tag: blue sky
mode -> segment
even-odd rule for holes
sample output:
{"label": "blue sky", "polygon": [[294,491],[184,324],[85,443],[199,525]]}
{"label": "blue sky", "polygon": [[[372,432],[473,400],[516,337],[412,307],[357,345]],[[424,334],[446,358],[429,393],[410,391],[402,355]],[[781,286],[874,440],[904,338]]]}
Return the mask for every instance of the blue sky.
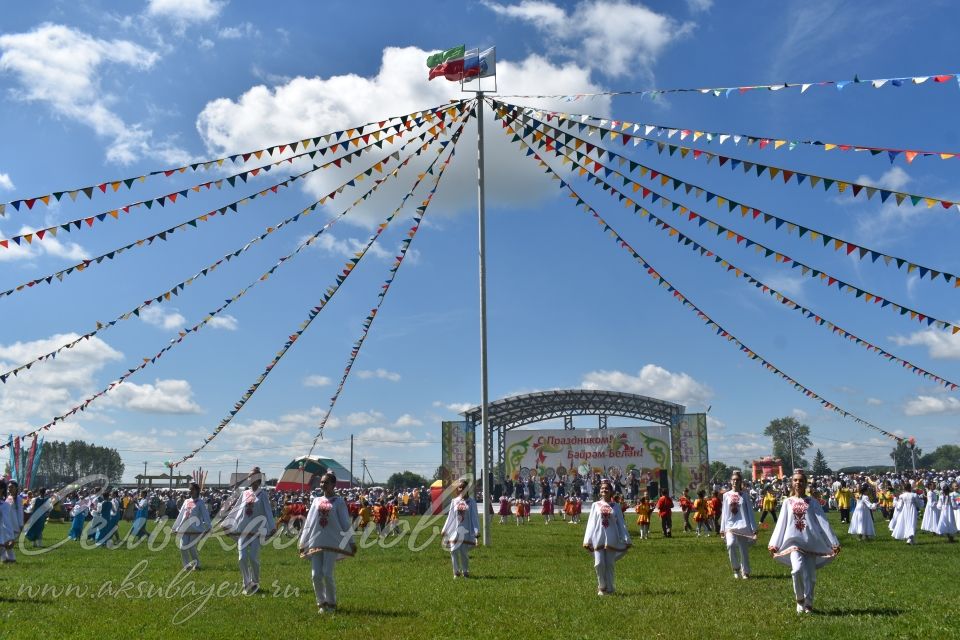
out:
{"label": "blue sky", "polygon": [[[732,8],[711,2],[487,2],[444,7],[411,1],[400,13],[380,4],[287,2],[283,11],[241,2],[154,0],[140,3],[43,3],[9,10],[0,31],[0,202],[31,197],[327,133],[460,99],[459,84],[426,80],[425,55],[458,44],[497,47],[500,94],[549,94],[910,76],[956,72],[952,26],[960,11],[946,0],[903,10],[901,3],[743,2]],[[504,137],[487,110],[490,399],[537,390],[586,387],[631,391],[683,403],[692,411],[710,408],[710,457],[733,463],[770,451],[761,429],[773,418],[794,414],[812,427],[813,439],[834,466],[887,461],[890,441],[823,408],[739,353],[658,287]],[[377,480],[403,468],[430,475],[439,462],[439,423],[479,400],[475,190],[475,127],[470,124],[347,383],[319,451],[346,462],[349,434]],[[235,304],[221,318],[76,416],[46,433],[49,439],[81,438],[121,449],[130,476],[194,449],[230,409],[318,301],[341,267],[408,190],[425,156]],[[596,188],[575,180],[576,189],[673,284],[751,348],[830,401],[892,432],[914,436],[925,451],[956,440],[960,399],[817,326],[676,243]],[[547,109],[688,129],[899,148],[960,152],[956,126],[957,84],[766,91],[722,98],[680,93],[655,101],[626,96],[517,102]],[[319,198],[370,164],[327,170],[228,215],[68,277],[1,299],[0,361],[6,371],[156,296]],[[255,465],[275,470],[306,451],[407,228],[408,216],[389,230],[229,427],[186,468],[202,465],[214,472]],[[42,425],[155,353],[257,277],[363,191],[356,190],[277,232],[165,303],[37,366],[0,388],[4,432],[21,433]],[[828,234],[953,274],[960,271],[952,237],[960,230],[958,211],[893,205],[736,173],[692,160],[617,145],[618,154]],[[845,329],[950,380],[960,380],[960,340],[853,299],[653,206],[656,215]],[[284,169],[221,189],[0,253],[1,290],[50,274],[258,191],[295,171]],[[674,199],[749,237],[855,285],[949,322],[960,322],[954,287],[834,252],[679,194]],[[884,156],[806,148],[772,150],[699,141],[691,146],[799,171],[957,201],[960,160],[888,161]],[[116,193],[13,212],[0,219],[3,239],[227,176],[226,168],[146,181]]]}

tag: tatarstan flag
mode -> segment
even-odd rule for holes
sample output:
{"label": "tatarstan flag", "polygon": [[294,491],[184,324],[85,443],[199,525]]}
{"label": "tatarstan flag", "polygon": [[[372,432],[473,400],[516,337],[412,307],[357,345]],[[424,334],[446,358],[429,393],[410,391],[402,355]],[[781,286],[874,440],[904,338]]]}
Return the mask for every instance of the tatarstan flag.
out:
{"label": "tatarstan flag", "polygon": [[442,52],[433,54],[427,58],[427,65],[430,69],[428,79],[432,80],[436,77],[442,76],[451,81],[460,81],[463,75],[464,63],[465,45],[461,45]]}

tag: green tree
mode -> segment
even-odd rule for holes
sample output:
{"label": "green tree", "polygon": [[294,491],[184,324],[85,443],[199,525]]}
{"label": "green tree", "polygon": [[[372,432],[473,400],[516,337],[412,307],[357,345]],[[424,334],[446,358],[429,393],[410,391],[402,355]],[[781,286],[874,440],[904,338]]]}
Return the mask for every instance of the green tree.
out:
{"label": "green tree", "polygon": [[714,461],[710,463],[709,474],[710,482],[717,481],[723,481],[728,479],[732,471],[728,465],[720,461]]}
{"label": "green tree", "polygon": [[942,445],[931,453],[921,456],[918,449],[917,465],[925,469],[939,470],[937,471],[960,469],[960,446],[956,445]]}
{"label": "green tree", "polygon": [[412,488],[429,485],[430,483],[426,478],[418,474],[408,471],[405,471],[392,474],[388,479],[386,486],[389,491],[396,491],[401,489]]}
{"label": "green tree", "polygon": [[440,464],[435,471],[432,477],[432,481],[441,480],[445,478],[447,472],[444,466]]}
{"label": "green tree", "polygon": [[121,482],[125,467],[118,451],[111,448],[99,446],[76,440],[68,443],[56,441],[44,442],[37,474],[37,486],[58,487],[92,474],[102,474],[107,476],[111,482]]}
{"label": "green tree", "polygon": [[815,475],[830,475],[832,472],[830,468],[827,464],[824,456],[818,447],[812,465],[812,473]]}
{"label": "green tree", "polygon": [[[810,465],[804,458],[805,451],[812,447],[809,426],[801,423],[794,417],[785,417],[771,421],[764,431],[764,435],[771,437],[773,445],[773,456],[782,459],[785,473],[791,476],[795,468],[806,468]],[[792,457],[791,454],[791,437],[792,439]]]}
{"label": "green tree", "polygon": [[[895,468],[900,471],[908,470],[912,469],[913,461],[912,452],[912,448],[909,442],[905,440],[899,440],[896,446],[890,454],[894,462]],[[915,455],[919,466],[919,461],[922,457],[922,450],[919,448],[915,448]]]}

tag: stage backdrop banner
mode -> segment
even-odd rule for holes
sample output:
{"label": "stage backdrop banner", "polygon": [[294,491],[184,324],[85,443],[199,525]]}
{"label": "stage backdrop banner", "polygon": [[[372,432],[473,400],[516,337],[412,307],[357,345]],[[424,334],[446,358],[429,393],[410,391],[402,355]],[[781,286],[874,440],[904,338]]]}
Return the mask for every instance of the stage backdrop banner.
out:
{"label": "stage backdrop banner", "polygon": [[709,461],[707,439],[707,427],[706,414],[684,414],[673,430],[673,461],[672,488],[675,493],[682,492],[683,488],[689,487],[694,488],[708,485]]}
{"label": "stage backdrop banner", "polygon": [[444,486],[463,477],[476,478],[475,461],[475,428],[472,422],[466,421],[443,421],[442,426],[442,461],[443,475],[442,479]]}
{"label": "stage backdrop banner", "polygon": [[643,483],[657,480],[661,471],[670,471],[670,430],[664,426],[560,430],[514,430],[506,432],[504,470],[505,476],[514,480],[527,480],[531,475],[551,477],[558,475],[569,475],[575,470],[581,475],[596,473],[609,477],[637,475]]}

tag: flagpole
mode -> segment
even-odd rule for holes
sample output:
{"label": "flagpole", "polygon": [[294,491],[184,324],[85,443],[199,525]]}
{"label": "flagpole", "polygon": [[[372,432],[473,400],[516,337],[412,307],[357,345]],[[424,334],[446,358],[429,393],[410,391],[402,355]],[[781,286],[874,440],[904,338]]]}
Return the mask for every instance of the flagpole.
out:
{"label": "flagpole", "polygon": [[480,90],[476,92],[477,97],[478,201],[480,324],[481,374],[481,416],[482,434],[481,438],[482,468],[481,476],[483,501],[482,524],[482,542],[484,546],[490,546],[491,504],[491,453],[489,445],[492,441],[488,420],[488,376],[487,343],[486,290],[485,236],[484,148],[483,117],[484,92]]}

